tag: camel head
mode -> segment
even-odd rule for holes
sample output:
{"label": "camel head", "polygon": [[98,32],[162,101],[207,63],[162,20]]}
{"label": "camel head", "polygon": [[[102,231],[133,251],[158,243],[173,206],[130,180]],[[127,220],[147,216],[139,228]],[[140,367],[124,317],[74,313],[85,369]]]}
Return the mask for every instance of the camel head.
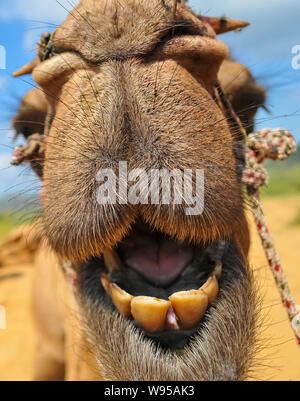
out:
{"label": "camel head", "polygon": [[[156,0],[146,2],[142,0],[82,0],[52,36],[45,36],[39,47],[39,59],[19,73],[31,71],[39,88],[33,95],[43,98],[45,122],[45,153],[42,196],[44,232],[52,248],[77,271],[79,284],[76,292],[84,324],[102,375],[105,379],[128,380],[231,380],[244,379],[251,366],[255,343],[256,299],[247,259],[249,240],[248,228],[244,213],[241,177],[244,162],[243,143],[239,130],[229,120],[218,99],[218,81],[226,82],[224,89],[239,114],[246,116],[247,125],[252,124],[255,112],[248,113],[249,97],[245,96],[245,107],[237,100],[241,93],[253,93],[254,108],[264,101],[264,90],[259,88],[246,68],[228,59],[228,47],[216,37],[216,32],[226,32],[223,21],[220,28],[215,19],[202,18],[193,13],[183,2]],[[233,86],[232,65],[244,72]],[[229,30],[243,25],[231,21]]]}

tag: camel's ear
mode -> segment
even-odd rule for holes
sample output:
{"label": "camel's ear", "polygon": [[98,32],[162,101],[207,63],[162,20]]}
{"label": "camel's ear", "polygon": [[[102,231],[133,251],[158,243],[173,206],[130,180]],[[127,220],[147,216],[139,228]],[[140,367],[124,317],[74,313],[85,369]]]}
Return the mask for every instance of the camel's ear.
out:
{"label": "camel's ear", "polygon": [[213,28],[216,33],[216,34],[220,34],[224,33],[241,29],[250,25],[250,23],[246,21],[233,20],[223,17],[219,18],[202,16],[200,17],[203,22],[207,23]]}
{"label": "camel's ear", "polygon": [[15,72],[13,74],[14,77],[19,77],[25,75],[31,74],[36,66],[40,63],[40,62],[39,58],[36,58]]}

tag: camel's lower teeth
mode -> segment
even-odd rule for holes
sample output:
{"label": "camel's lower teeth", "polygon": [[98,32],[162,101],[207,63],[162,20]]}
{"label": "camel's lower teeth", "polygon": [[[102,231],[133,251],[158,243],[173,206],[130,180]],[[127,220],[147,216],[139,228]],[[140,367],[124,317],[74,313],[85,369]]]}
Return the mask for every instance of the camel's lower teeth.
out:
{"label": "camel's lower teeth", "polygon": [[146,331],[151,332],[159,332],[164,330],[166,318],[168,311],[170,307],[170,302],[165,300],[150,297],[142,296],[137,296],[132,299],[131,304],[131,312],[134,318]]}
{"label": "camel's lower teeth", "polygon": [[214,302],[217,297],[219,290],[218,280],[221,276],[222,262],[217,262],[212,274],[204,284],[197,290],[182,291],[173,294],[169,297],[169,301],[152,297],[140,296],[135,297],[123,290],[116,283],[111,283],[109,278],[104,272],[101,277],[101,283],[108,296],[110,296],[115,306],[123,317],[128,318],[132,316],[143,329],[150,333],[159,332],[165,330],[192,329],[196,327],[205,313],[208,306]]}
{"label": "camel's lower teeth", "polygon": [[123,317],[127,318],[131,316],[131,302],[133,298],[133,296],[129,294],[125,291],[120,288],[117,284],[112,283],[111,286],[111,297],[114,304],[121,314]]}
{"label": "camel's lower teeth", "polygon": [[189,329],[193,328],[198,325],[206,310],[208,305],[208,296],[201,290],[191,290],[189,291],[183,291],[172,294],[169,298],[171,302],[173,308],[176,314],[179,319],[180,325],[183,329]]}
{"label": "camel's lower teeth", "polygon": [[217,276],[210,276],[206,282],[200,289],[201,290],[207,295],[209,304],[212,304],[216,298],[218,294],[219,288],[218,281],[216,277]]}

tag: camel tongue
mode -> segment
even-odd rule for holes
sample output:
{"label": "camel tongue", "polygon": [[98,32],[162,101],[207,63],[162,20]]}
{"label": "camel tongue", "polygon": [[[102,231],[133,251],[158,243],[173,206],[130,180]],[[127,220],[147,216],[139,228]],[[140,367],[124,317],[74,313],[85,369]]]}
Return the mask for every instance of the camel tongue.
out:
{"label": "camel tongue", "polygon": [[162,235],[157,233],[153,234],[150,230],[144,228],[135,230],[120,244],[120,250],[123,260],[127,266],[139,272],[145,279],[154,284],[160,286],[167,286],[178,277],[181,273],[191,262],[194,258],[194,248],[185,244],[179,244],[175,241]]}

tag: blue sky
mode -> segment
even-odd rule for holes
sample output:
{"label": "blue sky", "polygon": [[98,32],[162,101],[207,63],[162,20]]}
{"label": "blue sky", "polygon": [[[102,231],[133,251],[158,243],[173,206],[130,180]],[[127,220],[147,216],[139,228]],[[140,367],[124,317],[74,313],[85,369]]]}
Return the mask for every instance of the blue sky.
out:
{"label": "blue sky", "polygon": [[[267,115],[263,110],[259,114],[257,120],[257,128],[268,126],[273,127],[283,126],[291,131],[300,142],[300,69],[294,70],[291,64],[293,56],[292,49],[295,45],[300,45],[300,0],[253,0],[245,3],[239,0],[190,0],[189,4],[195,11],[200,12],[204,15],[215,16],[225,15],[230,18],[242,19],[250,21],[251,25],[240,33],[229,33],[219,37],[230,46],[233,57],[247,65],[260,82],[268,88],[268,98],[267,105],[273,114]],[[53,30],[57,24],[61,23],[65,17],[67,12],[64,8],[71,9],[76,0],[59,0],[60,4],[55,0],[0,0],[0,46],[4,46],[6,50],[6,70],[0,69],[0,91],[1,95],[0,110],[0,197],[10,192],[26,191],[30,189],[35,190],[38,184],[34,176],[30,175],[29,170],[23,167],[9,167],[9,161],[12,147],[11,140],[13,133],[10,129],[10,119],[17,107],[19,99],[33,84],[30,78],[18,79],[11,78],[12,72],[30,60],[35,56],[35,44],[43,32]]]}

